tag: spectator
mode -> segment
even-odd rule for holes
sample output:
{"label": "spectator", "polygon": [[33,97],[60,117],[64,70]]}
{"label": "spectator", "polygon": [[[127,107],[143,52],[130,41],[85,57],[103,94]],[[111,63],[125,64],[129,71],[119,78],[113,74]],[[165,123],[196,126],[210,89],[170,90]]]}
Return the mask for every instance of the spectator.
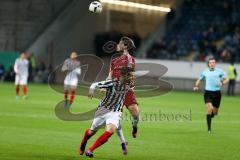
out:
{"label": "spectator", "polygon": [[29,66],[29,81],[33,81],[34,75],[35,75],[36,67],[36,60],[33,53],[31,53],[29,59],[29,63],[30,61]]}
{"label": "spectator", "polygon": [[0,64],[0,81],[3,82],[4,80],[5,72],[5,68],[3,64]]}
{"label": "spectator", "polygon": [[[195,53],[195,60],[204,61],[208,55],[212,55],[222,62],[226,62],[234,60],[238,62],[240,61],[240,30],[239,26],[240,22],[240,8],[239,1],[235,0],[229,1],[224,0],[224,1],[195,0],[194,0],[187,0],[183,2],[182,11],[181,10],[182,15],[181,16],[170,30],[166,32],[165,38],[166,36],[165,50],[160,46],[158,40],[151,46],[147,54],[147,58],[161,58],[174,59],[175,57],[170,54],[176,55],[177,59],[184,58],[190,53]],[[171,12],[167,14],[166,21],[171,20],[173,16]]]}
{"label": "spectator", "polygon": [[235,69],[234,64],[233,60],[230,64],[230,66],[228,68],[228,72],[229,82],[227,92],[228,95],[232,95],[232,96],[234,95],[235,85],[237,74],[236,67]]}
{"label": "spectator", "polygon": [[14,82],[15,78],[15,73],[12,65],[9,70],[6,72],[5,81],[7,81]]}

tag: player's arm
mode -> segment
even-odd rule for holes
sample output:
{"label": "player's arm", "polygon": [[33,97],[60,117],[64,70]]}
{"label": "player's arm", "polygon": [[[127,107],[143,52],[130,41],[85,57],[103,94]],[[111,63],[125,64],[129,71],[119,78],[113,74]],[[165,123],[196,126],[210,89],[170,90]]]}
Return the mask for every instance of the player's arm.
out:
{"label": "player's arm", "polygon": [[194,85],[193,90],[195,91],[199,90],[199,87],[202,81],[205,80],[205,75],[203,71],[200,76],[195,83],[195,87]]}
{"label": "player's arm", "polygon": [[195,91],[199,90],[199,85],[200,85],[202,80],[200,78],[196,80],[198,81],[195,82],[195,86],[193,88],[194,92]]}
{"label": "player's arm", "polygon": [[[108,76],[106,79],[107,80],[111,80],[112,78],[112,72],[111,68],[110,68]],[[103,88],[99,90],[102,92],[106,92],[106,89]]]}
{"label": "player's arm", "polygon": [[220,83],[220,86],[222,86],[228,83],[229,82],[229,78],[225,76],[225,78],[224,76]]}
{"label": "player's arm", "polygon": [[223,71],[222,71],[221,75],[220,73],[221,80],[219,85],[222,86],[228,83],[229,82],[229,78],[228,78],[226,73]]}
{"label": "player's arm", "polygon": [[110,68],[108,76],[106,79],[107,80],[113,79],[112,78],[112,70]]}
{"label": "player's arm", "polygon": [[97,83],[92,83],[89,89],[88,97],[92,99],[93,98],[94,92],[97,87],[101,89],[105,89],[109,88],[113,86],[113,81],[111,80],[105,80],[107,81],[95,82]]}
{"label": "player's arm", "polygon": [[14,64],[14,71],[16,74],[20,74],[18,72],[18,60],[16,60]]}
{"label": "player's arm", "polygon": [[81,68],[79,67],[74,70],[76,73],[76,74],[81,75]]}
{"label": "player's arm", "polygon": [[62,73],[63,72],[68,70],[68,65],[67,60],[65,60],[63,65],[61,69]]}
{"label": "player's arm", "polygon": [[222,85],[224,85],[228,83],[229,82],[229,78],[228,77],[224,77],[222,83]]}

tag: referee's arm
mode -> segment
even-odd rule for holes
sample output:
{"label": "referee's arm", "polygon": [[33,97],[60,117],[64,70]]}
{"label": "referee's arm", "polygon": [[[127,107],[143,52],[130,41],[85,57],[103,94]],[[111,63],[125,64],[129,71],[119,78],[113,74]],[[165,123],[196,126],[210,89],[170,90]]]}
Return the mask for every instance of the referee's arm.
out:
{"label": "referee's arm", "polygon": [[195,86],[193,88],[194,92],[195,91],[199,90],[199,86],[202,80],[203,79],[198,78],[200,79],[197,79],[196,83],[195,81]]}
{"label": "referee's arm", "polygon": [[220,86],[227,84],[229,82],[229,78],[228,77],[224,77],[222,81],[221,82]]}

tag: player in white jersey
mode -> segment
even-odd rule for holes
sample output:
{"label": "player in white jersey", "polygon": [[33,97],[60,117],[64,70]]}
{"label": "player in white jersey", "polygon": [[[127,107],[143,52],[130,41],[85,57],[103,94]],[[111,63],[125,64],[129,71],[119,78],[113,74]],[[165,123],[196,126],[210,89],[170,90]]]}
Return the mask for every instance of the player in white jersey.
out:
{"label": "player in white jersey", "polygon": [[101,101],[95,113],[94,119],[92,123],[91,128],[86,130],[80,146],[80,150],[79,151],[80,155],[83,155],[87,142],[101,127],[106,126],[105,131],[95,142],[89,149],[85,154],[89,157],[93,157],[93,151],[108,141],[108,140],[120,125],[121,113],[122,113],[123,105],[127,91],[129,90],[132,83],[133,79],[132,69],[126,67],[121,69],[123,71],[121,71],[123,76],[118,79],[113,79],[95,83],[92,84],[89,91],[89,97],[92,99],[95,88],[98,87],[101,89],[106,89],[106,95]]}
{"label": "player in white jersey", "polygon": [[[70,107],[72,104],[73,103],[76,92],[77,87],[78,83],[78,77],[81,73],[80,63],[77,59],[77,54],[76,52],[72,52],[70,55],[70,58],[66,59],[62,67],[62,71],[65,72],[66,70],[66,76],[64,80],[64,97],[66,104],[65,102],[65,107]],[[68,97],[70,94],[70,99],[68,99]]]}
{"label": "player in white jersey", "polygon": [[29,73],[28,72],[29,62],[27,58],[27,54],[23,52],[22,54],[21,52],[20,58],[16,59],[14,66],[14,71],[16,75],[15,76],[16,95],[16,98],[18,101],[19,97],[20,85],[22,86],[23,94],[25,100],[27,97],[27,89],[28,77]]}

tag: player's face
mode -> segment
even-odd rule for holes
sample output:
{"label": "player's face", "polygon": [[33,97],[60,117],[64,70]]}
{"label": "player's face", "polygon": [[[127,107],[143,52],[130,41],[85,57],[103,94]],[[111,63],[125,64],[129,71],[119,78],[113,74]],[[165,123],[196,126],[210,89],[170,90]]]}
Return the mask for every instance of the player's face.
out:
{"label": "player's face", "polygon": [[216,61],[214,60],[210,60],[209,63],[209,67],[210,69],[214,69],[216,65]]}
{"label": "player's face", "polygon": [[25,53],[21,53],[21,54],[20,58],[23,59],[27,59],[27,54]]}
{"label": "player's face", "polygon": [[117,51],[122,51],[126,49],[127,49],[127,48],[122,41],[120,41],[117,46]]}
{"label": "player's face", "polygon": [[72,52],[70,56],[71,59],[73,59],[77,58],[77,53],[76,52]]}

